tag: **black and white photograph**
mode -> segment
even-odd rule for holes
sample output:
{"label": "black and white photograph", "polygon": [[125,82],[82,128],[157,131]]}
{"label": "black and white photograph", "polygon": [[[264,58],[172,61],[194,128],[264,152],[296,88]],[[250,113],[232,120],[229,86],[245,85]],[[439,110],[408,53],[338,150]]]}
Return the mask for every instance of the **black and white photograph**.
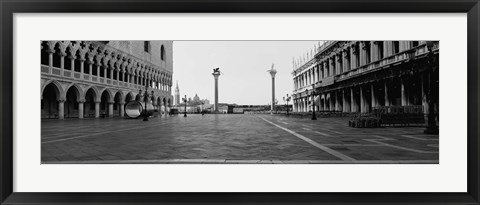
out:
{"label": "black and white photograph", "polygon": [[339,40],[273,40],[203,41],[173,40],[92,41],[72,40],[41,40],[41,75],[41,164],[439,164],[439,40],[390,40],[349,41]]}

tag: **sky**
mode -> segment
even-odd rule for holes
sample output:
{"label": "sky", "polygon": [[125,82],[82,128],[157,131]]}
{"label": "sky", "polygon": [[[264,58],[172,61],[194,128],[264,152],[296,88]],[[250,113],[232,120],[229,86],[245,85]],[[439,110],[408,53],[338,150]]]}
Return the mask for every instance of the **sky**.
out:
{"label": "sky", "polygon": [[314,46],[318,46],[319,41],[174,41],[173,46],[173,82],[172,93],[174,96],[176,83],[178,81],[181,97],[193,98],[196,93],[202,99],[209,99],[211,104],[214,104],[214,78],[212,74],[214,68],[219,68],[222,73],[219,79],[219,103],[235,103],[239,105],[266,105],[270,103],[272,91],[270,74],[267,72],[273,64],[277,72],[275,80],[275,96],[279,104],[285,104],[283,97],[293,92],[293,80],[292,76],[293,68],[293,58],[297,59],[314,49]]}

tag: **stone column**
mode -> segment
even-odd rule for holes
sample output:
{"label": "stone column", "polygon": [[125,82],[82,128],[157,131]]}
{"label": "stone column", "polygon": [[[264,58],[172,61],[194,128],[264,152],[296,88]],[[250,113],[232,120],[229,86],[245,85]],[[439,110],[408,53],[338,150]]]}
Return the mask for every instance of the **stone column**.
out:
{"label": "stone column", "polygon": [[344,49],[343,54],[343,72],[346,72],[350,70],[349,59],[348,61],[349,57],[349,53],[348,49]]}
{"label": "stone column", "polygon": [[350,53],[350,70],[355,69],[358,65],[356,63],[356,51],[357,53],[356,43],[352,45],[351,44]]}
{"label": "stone column", "polygon": [[79,59],[80,63],[80,79],[83,80],[84,78],[83,79],[84,73],[84,65],[85,59],[81,58]]}
{"label": "stone column", "polygon": [[214,76],[215,82],[215,109],[215,113],[218,113],[219,112],[218,105],[218,79],[220,75],[220,72],[215,72],[211,74]]}
{"label": "stone column", "polygon": [[[110,79],[113,81],[114,77],[113,76],[114,74],[113,70],[114,72],[113,68],[110,68]],[[113,82],[112,82],[112,83],[113,83]]]}
{"label": "stone column", "polygon": [[329,74],[330,76],[334,76],[335,74],[335,62],[334,58],[336,57],[333,56],[329,58]]}
{"label": "stone column", "polygon": [[361,41],[359,47],[360,47],[359,49],[360,65],[358,66],[362,66],[366,64],[365,59],[365,41]]}
{"label": "stone column", "polygon": [[338,92],[335,91],[334,94],[335,98],[334,96],[335,100],[335,111],[341,111],[339,100],[338,96]]}
{"label": "stone column", "polygon": [[345,89],[342,89],[343,105],[343,112],[350,112],[350,105],[346,96],[346,94]]}
{"label": "stone column", "polygon": [[308,104],[309,101],[308,96],[304,98],[304,103],[306,113],[307,112],[309,111],[308,107],[309,108],[308,106],[309,102]]}
{"label": "stone column", "polygon": [[68,57],[70,58],[70,67],[73,74],[75,71],[75,62],[74,64],[75,57],[73,56]]}
{"label": "stone column", "polygon": [[421,78],[421,92],[422,100],[423,112],[425,115],[425,119],[427,119],[428,110],[429,106],[427,99],[427,93],[425,92],[425,88],[428,88],[428,86],[425,86],[425,74],[422,73]]}
{"label": "stone column", "polygon": [[123,118],[125,114],[124,108],[125,106],[125,102],[120,102],[119,106],[120,108],[120,117]]}
{"label": "stone column", "polygon": [[100,117],[99,113],[100,115],[100,102],[102,101],[95,101],[95,118],[99,118]]}
{"label": "stone column", "polygon": [[370,62],[374,62],[374,61],[378,60],[378,41],[371,41],[370,44],[371,45],[370,52]]}
{"label": "stone column", "polygon": [[363,86],[359,86],[360,92],[360,112],[362,113],[366,113],[366,105],[365,100],[366,102],[364,95]]}
{"label": "stone column", "polygon": [[342,51],[338,51],[338,53],[336,55],[336,64],[337,62],[336,67],[336,74],[340,74],[344,72],[343,65],[343,56]]}
{"label": "stone column", "polygon": [[78,115],[79,119],[85,118],[84,117],[84,104],[85,100],[83,99],[82,99],[78,101]]}
{"label": "stone column", "polygon": [[385,106],[390,106],[390,102],[388,92],[388,86],[386,80],[384,83],[385,99]]}
{"label": "stone column", "polygon": [[[104,66],[104,78],[107,79],[107,77],[108,67],[106,66]],[[106,84],[106,81],[105,82]]]}
{"label": "stone column", "polygon": [[53,62],[53,58],[54,50],[47,49],[49,56],[49,74],[53,73],[52,72]]}
{"label": "stone column", "polygon": [[394,51],[393,53],[394,46],[393,48],[393,41],[384,41],[384,57],[387,57],[393,55]]}
{"label": "stone column", "polygon": [[108,102],[108,115],[109,117],[113,117],[113,108],[114,102]]}
{"label": "stone column", "polygon": [[329,94],[329,109],[330,111],[334,111],[335,107],[334,103],[334,99],[333,94],[335,93],[331,92]]}
{"label": "stone column", "polygon": [[62,52],[60,52],[60,74],[63,78],[64,74],[64,58],[66,55],[66,53]]}
{"label": "stone column", "polygon": [[356,107],[356,102],[354,98],[354,87],[351,87],[350,90],[351,94],[350,98],[351,97],[350,103],[351,107],[351,112],[357,112]]}
{"label": "stone column", "polygon": [[58,100],[58,119],[64,119],[64,105],[65,99],[62,99]]}
{"label": "stone column", "polygon": [[403,79],[400,80],[401,86],[401,106],[407,106],[408,104],[407,96],[405,88],[404,81]]}
{"label": "stone column", "polygon": [[372,82],[371,87],[371,97],[372,101],[371,99],[372,104],[372,108],[377,106],[377,99],[376,97],[374,84]]}
{"label": "stone column", "polygon": [[96,71],[97,81],[99,81],[100,75],[100,67],[101,65],[100,64],[96,64],[96,68],[97,72]]}
{"label": "stone column", "polygon": [[273,114],[273,112],[275,104],[275,76],[277,72],[273,67],[273,66],[272,64],[272,69],[268,71],[270,73],[272,80],[272,94],[271,109],[270,114]]}

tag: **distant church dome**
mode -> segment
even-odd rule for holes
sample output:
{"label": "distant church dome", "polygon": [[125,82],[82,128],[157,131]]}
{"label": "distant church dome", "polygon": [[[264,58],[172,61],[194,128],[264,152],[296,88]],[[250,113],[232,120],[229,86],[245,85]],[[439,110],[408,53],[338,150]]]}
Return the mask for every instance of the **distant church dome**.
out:
{"label": "distant church dome", "polygon": [[195,102],[200,101],[200,99],[197,94],[196,94],[194,98],[193,97],[193,101],[197,101]]}

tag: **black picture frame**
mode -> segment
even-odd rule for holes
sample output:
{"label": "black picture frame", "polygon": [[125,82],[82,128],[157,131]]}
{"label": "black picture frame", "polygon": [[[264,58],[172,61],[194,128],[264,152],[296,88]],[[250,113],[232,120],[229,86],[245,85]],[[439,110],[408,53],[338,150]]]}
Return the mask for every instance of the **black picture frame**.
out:
{"label": "black picture frame", "polygon": [[[84,1],[78,0],[67,1],[51,0],[0,0],[1,16],[1,40],[0,44],[2,53],[0,57],[1,67],[1,89],[0,94],[1,104],[0,109],[1,117],[0,160],[0,204],[148,204],[194,204],[198,203],[207,204],[317,204],[321,203],[350,204],[460,204],[479,204],[479,132],[478,128],[479,94],[479,37],[479,21],[480,5],[478,0],[413,0],[409,1],[391,0],[333,0],[231,0],[227,1],[215,0],[108,0],[98,1],[88,0]],[[13,13],[43,13],[114,13],[118,12],[137,13],[165,12],[169,13],[206,12],[229,12],[248,13],[252,12],[281,13],[295,13],[318,12],[339,13],[343,12],[364,13],[412,13],[416,12],[437,13],[467,13],[468,37],[468,141],[468,191],[464,193],[23,193],[13,192],[13,106],[13,37]]]}

